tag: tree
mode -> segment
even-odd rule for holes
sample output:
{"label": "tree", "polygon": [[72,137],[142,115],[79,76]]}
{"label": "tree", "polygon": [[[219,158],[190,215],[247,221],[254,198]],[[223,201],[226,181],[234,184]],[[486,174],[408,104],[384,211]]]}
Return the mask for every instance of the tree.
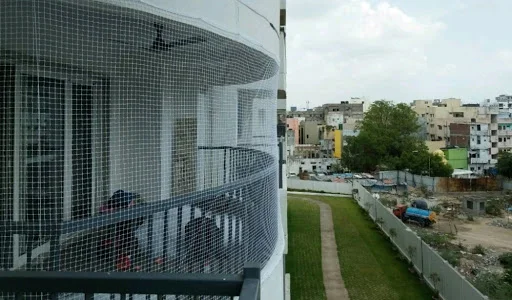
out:
{"label": "tree", "polygon": [[[414,156],[414,152],[428,153],[425,143],[418,138],[416,134],[419,129],[416,113],[410,107],[405,104],[396,104],[386,101],[376,101],[371,106],[369,110],[365,115],[363,119],[356,127],[360,132],[358,136],[347,138],[347,144],[344,148],[342,160],[342,165],[347,168],[353,171],[373,171],[379,166],[389,169],[404,169],[409,167],[410,163],[410,158]],[[425,167],[422,163],[414,162],[419,166]]]}
{"label": "tree", "polygon": [[501,152],[498,158],[497,166],[498,174],[499,174],[508,178],[512,178],[512,153],[506,152]]}
{"label": "tree", "polygon": [[443,156],[438,155],[434,153],[429,153],[430,157],[431,157],[430,166],[430,176],[435,177],[448,177],[452,175],[453,171],[453,167],[445,160]]}

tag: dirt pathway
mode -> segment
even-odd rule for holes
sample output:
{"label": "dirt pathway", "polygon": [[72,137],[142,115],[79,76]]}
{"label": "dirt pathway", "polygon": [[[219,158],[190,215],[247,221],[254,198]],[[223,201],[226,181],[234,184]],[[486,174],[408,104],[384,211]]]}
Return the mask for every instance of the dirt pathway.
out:
{"label": "dirt pathway", "polygon": [[337,247],[335,238],[333,222],[331,209],[329,205],[320,201],[315,200],[303,197],[299,198],[316,204],[320,207],[321,238],[323,279],[327,300],[350,300],[341,275],[339,260],[338,261]]}

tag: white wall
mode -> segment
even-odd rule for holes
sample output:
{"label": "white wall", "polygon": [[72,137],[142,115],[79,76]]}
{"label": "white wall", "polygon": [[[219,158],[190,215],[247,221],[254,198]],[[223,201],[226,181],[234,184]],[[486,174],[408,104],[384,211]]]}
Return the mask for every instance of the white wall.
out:
{"label": "white wall", "polygon": [[288,178],[287,183],[287,187],[291,189],[296,189],[318,191],[322,191],[327,193],[331,193],[348,195],[352,195],[352,183],[327,182],[314,181],[308,180],[304,180]]}
{"label": "white wall", "polygon": [[262,281],[261,286],[261,300],[284,300],[284,264],[283,257],[281,254],[281,258],[273,270],[266,279]]}
{"label": "white wall", "polygon": [[[279,29],[279,20],[280,0],[260,0],[256,1],[248,0],[216,0],[214,6],[210,0],[181,1],[179,0],[138,0],[132,3],[127,1],[122,3],[123,6],[133,7],[134,6],[141,10],[145,10],[154,13],[159,13],[158,10],[162,10],[166,12],[193,18],[181,21],[206,29],[236,40],[245,41],[250,47],[255,45],[264,49],[271,54],[274,59],[279,60],[279,36],[272,28],[269,23],[273,24],[275,28]],[[104,0],[104,2],[114,2],[111,0]],[[151,6],[139,5],[143,3]],[[231,33],[227,34],[221,30]],[[118,6],[120,2],[115,2]],[[249,40],[253,45],[249,44]]]}
{"label": "white wall", "polygon": [[287,173],[289,174],[293,173],[298,174],[301,167],[303,171],[313,172],[313,166],[316,166],[316,172],[326,172],[331,170],[326,168],[335,164],[338,162],[338,159],[334,158],[302,159],[296,158],[298,159],[287,159]]}
{"label": "white wall", "polygon": [[337,130],[339,124],[343,124],[343,113],[341,112],[328,112],[325,116],[325,121],[327,126],[332,126],[336,128]]}

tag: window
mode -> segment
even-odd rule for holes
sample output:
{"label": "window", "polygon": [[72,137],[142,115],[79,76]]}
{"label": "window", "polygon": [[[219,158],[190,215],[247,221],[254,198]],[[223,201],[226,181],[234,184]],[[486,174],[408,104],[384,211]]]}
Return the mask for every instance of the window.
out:
{"label": "window", "polygon": [[441,130],[442,130],[442,126],[440,125],[438,125],[438,129]]}
{"label": "window", "polygon": [[476,120],[475,118],[471,118],[471,122],[473,123],[477,121]]}
{"label": "window", "polygon": [[[67,75],[50,70],[42,72],[46,76],[38,76],[33,73],[34,67],[17,66],[15,90],[21,97],[15,99],[17,110],[11,112],[11,122],[0,122],[0,132],[12,132],[12,144],[17,146],[13,151],[19,154],[17,160],[12,162],[13,186],[17,186],[16,199],[13,198],[13,207],[20,213],[13,214],[15,221],[38,221],[78,219],[92,215],[96,208],[96,199],[105,199],[108,195],[108,128],[107,81],[94,79],[84,75],[81,79],[69,79]],[[36,236],[28,237],[15,235],[15,240],[20,246],[16,256],[20,256],[28,250],[28,246],[35,248],[48,242],[47,236]]]}
{"label": "window", "polygon": [[481,125],[477,125],[477,131],[480,131],[481,129]]}
{"label": "window", "polygon": [[473,209],[473,201],[467,200],[466,201],[466,207],[469,209]]}

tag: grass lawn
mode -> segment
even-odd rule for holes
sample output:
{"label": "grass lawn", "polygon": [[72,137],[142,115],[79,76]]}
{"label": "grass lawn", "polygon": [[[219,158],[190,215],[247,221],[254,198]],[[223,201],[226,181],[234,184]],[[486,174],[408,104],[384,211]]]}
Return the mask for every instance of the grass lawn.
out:
{"label": "grass lawn", "polygon": [[[408,271],[406,263],[398,259],[397,252],[393,251],[391,243],[381,234],[376,230],[373,222],[365,217],[357,204],[350,199],[342,199],[338,197],[318,196],[307,195],[307,197],[322,201],[330,205],[332,210],[337,245],[342,275],[351,300],[397,299],[410,300],[431,299],[432,292],[427,286],[421,283],[419,279]],[[289,195],[287,199],[296,199],[304,196],[294,195]],[[289,236],[293,235],[290,229]],[[293,205],[294,201],[288,203]],[[292,274],[292,284],[294,279]]]}
{"label": "grass lawn", "polygon": [[321,260],[321,246],[320,223],[319,206],[307,202],[298,200],[288,202],[288,253],[286,257],[286,267],[287,271],[291,276],[291,298],[295,300],[319,300],[326,299],[324,290]]}

